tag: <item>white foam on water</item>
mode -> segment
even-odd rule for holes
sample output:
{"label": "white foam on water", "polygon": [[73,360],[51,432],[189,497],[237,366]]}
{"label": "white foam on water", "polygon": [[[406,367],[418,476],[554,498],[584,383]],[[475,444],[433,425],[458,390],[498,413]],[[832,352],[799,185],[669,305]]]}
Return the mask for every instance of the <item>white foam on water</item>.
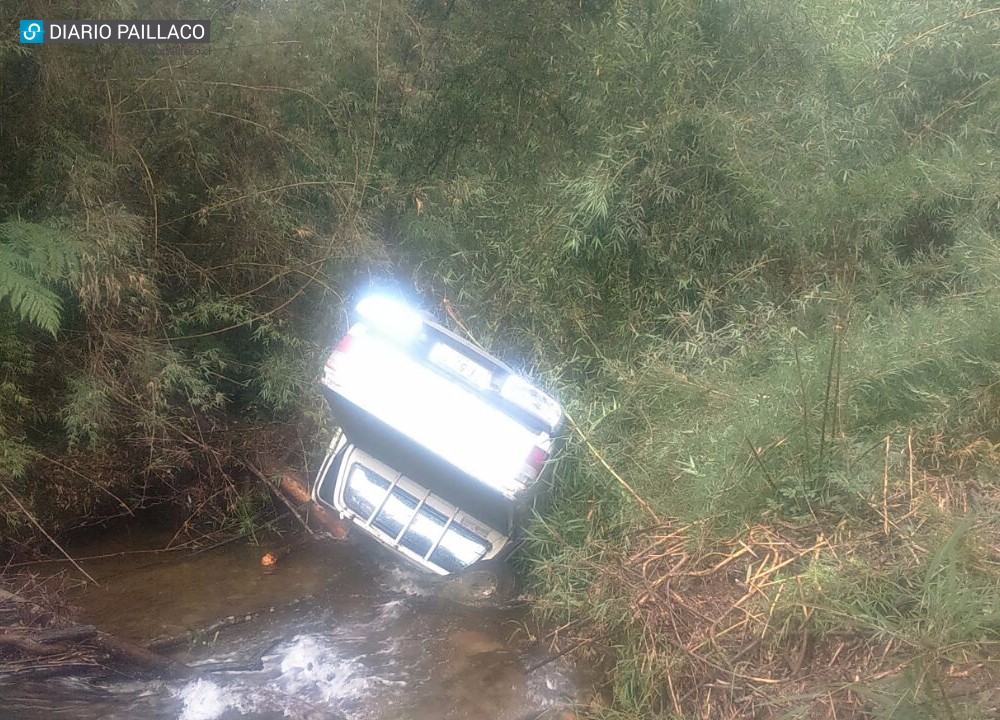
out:
{"label": "white foam on water", "polygon": [[290,694],[321,700],[325,702],[336,699],[343,700],[354,700],[365,697],[371,681],[365,674],[365,668],[357,659],[340,657],[332,647],[323,644],[313,636],[300,636],[281,653],[280,669],[281,673],[280,683],[284,691]]}
{"label": "white foam on water", "polygon": [[226,710],[235,704],[235,699],[229,691],[210,681],[199,679],[182,686],[175,694],[183,700],[184,705],[178,720],[214,720]]}
{"label": "white foam on water", "polygon": [[555,701],[564,701],[573,697],[575,690],[575,685],[567,668],[557,661],[527,676],[526,696],[534,703],[540,707],[550,706]]}
{"label": "white foam on water", "polygon": [[404,616],[413,613],[409,598],[404,597],[384,602],[370,609],[374,611],[371,616],[353,623],[345,628],[350,632],[342,635],[346,637],[359,638],[365,638],[370,641],[387,634],[391,636],[395,634],[391,630]]}
{"label": "white foam on water", "polygon": [[395,592],[414,597],[421,597],[433,594],[433,589],[429,586],[425,575],[401,564],[396,563],[385,569],[385,585]]}

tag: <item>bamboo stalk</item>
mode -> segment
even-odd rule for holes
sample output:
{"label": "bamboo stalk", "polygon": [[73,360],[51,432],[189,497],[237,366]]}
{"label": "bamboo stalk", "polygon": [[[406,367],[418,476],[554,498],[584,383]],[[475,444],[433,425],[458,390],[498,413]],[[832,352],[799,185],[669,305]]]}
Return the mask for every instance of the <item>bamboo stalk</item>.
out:
{"label": "bamboo stalk", "polygon": [[882,494],[882,506],[883,528],[884,533],[887,537],[889,533],[888,494],[889,460],[891,442],[891,436],[887,435],[885,439],[886,446]]}
{"label": "bamboo stalk", "polygon": [[913,446],[912,442],[913,438],[913,432],[911,427],[908,433],[908,472],[910,507],[912,512],[914,493],[914,469]]}
{"label": "bamboo stalk", "polygon": [[0,485],[30,521],[86,578],[96,586],[101,586],[98,582],[77,563],[61,545],[46,531],[32,514],[21,502],[5,483],[0,480]]}
{"label": "bamboo stalk", "polygon": [[771,476],[766,466],[763,462],[760,452],[751,442],[748,437],[746,441],[751,451],[753,457],[757,463],[764,475],[765,480],[773,492],[778,493],[779,488]]}
{"label": "bamboo stalk", "polygon": [[574,430],[583,441],[591,453],[605,468],[631,495],[642,508],[658,523],[662,523],[661,519],[642,497],[634,490],[624,478],[614,470],[595,446],[590,441],[567,411],[563,410],[567,419]]}
{"label": "bamboo stalk", "polygon": [[[830,400],[834,377],[834,371],[838,347],[840,325],[835,323],[831,344],[829,361],[828,365],[820,432],[819,449],[819,461],[822,467],[826,443],[826,437],[827,421],[830,414]],[[836,404],[836,397],[834,401]]]}
{"label": "bamboo stalk", "polygon": [[811,481],[814,480],[812,463],[810,434],[808,397],[805,378],[800,359],[797,344],[793,341],[793,351],[799,383],[799,387],[802,415],[803,435],[805,451],[802,457],[803,472]]}

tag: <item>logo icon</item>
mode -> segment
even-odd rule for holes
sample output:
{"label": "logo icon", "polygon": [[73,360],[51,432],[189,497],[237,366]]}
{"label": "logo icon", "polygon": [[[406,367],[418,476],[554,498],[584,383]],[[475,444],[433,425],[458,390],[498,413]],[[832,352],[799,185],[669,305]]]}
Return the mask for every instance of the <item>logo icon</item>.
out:
{"label": "logo icon", "polygon": [[43,43],[45,38],[44,21],[40,20],[20,20],[20,44],[39,44]]}

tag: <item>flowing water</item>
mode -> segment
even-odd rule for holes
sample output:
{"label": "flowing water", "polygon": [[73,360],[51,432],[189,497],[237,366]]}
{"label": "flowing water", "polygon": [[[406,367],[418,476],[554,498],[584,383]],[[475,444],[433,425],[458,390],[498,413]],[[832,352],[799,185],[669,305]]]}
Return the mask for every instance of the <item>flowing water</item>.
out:
{"label": "flowing water", "polygon": [[[163,681],[107,675],[0,684],[0,718],[46,719],[53,718],[168,718],[172,720],[212,720],[288,718],[327,720],[344,717],[371,720],[510,719],[533,718],[581,699],[578,688],[584,685],[561,660],[542,664],[546,652],[529,643],[526,607],[473,607],[442,598],[440,583],[418,570],[408,568],[373,543],[362,540],[343,543],[310,540],[266,571],[261,565],[262,548],[236,544],[194,555],[135,553],[82,561],[86,569],[100,581],[71,596],[82,621],[140,643],[213,627],[169,651],[173,658],[208,671],[195,679]],[[74,552],[91,556],[139,546],[163,547],[163,538],[124,536]]]}

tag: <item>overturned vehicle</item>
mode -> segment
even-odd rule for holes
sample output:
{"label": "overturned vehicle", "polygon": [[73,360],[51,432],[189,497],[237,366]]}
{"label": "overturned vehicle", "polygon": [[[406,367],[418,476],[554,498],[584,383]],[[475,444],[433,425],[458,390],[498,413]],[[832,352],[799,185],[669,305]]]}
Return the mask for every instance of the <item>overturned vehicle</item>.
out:
{"label": "overturned vehicle", "polygon": [[401,301],[386,295],[369,295],[356,305],[356,320],[327,360],[323,377],[324,392],[333,410],[338,427],[313,485],[312,498],[318,505],[336,512],[382,544],[424,569],[444,576],[507,557],[514,548],[518,532],[543,487],[564,415],[559,403],[502,363]]}

